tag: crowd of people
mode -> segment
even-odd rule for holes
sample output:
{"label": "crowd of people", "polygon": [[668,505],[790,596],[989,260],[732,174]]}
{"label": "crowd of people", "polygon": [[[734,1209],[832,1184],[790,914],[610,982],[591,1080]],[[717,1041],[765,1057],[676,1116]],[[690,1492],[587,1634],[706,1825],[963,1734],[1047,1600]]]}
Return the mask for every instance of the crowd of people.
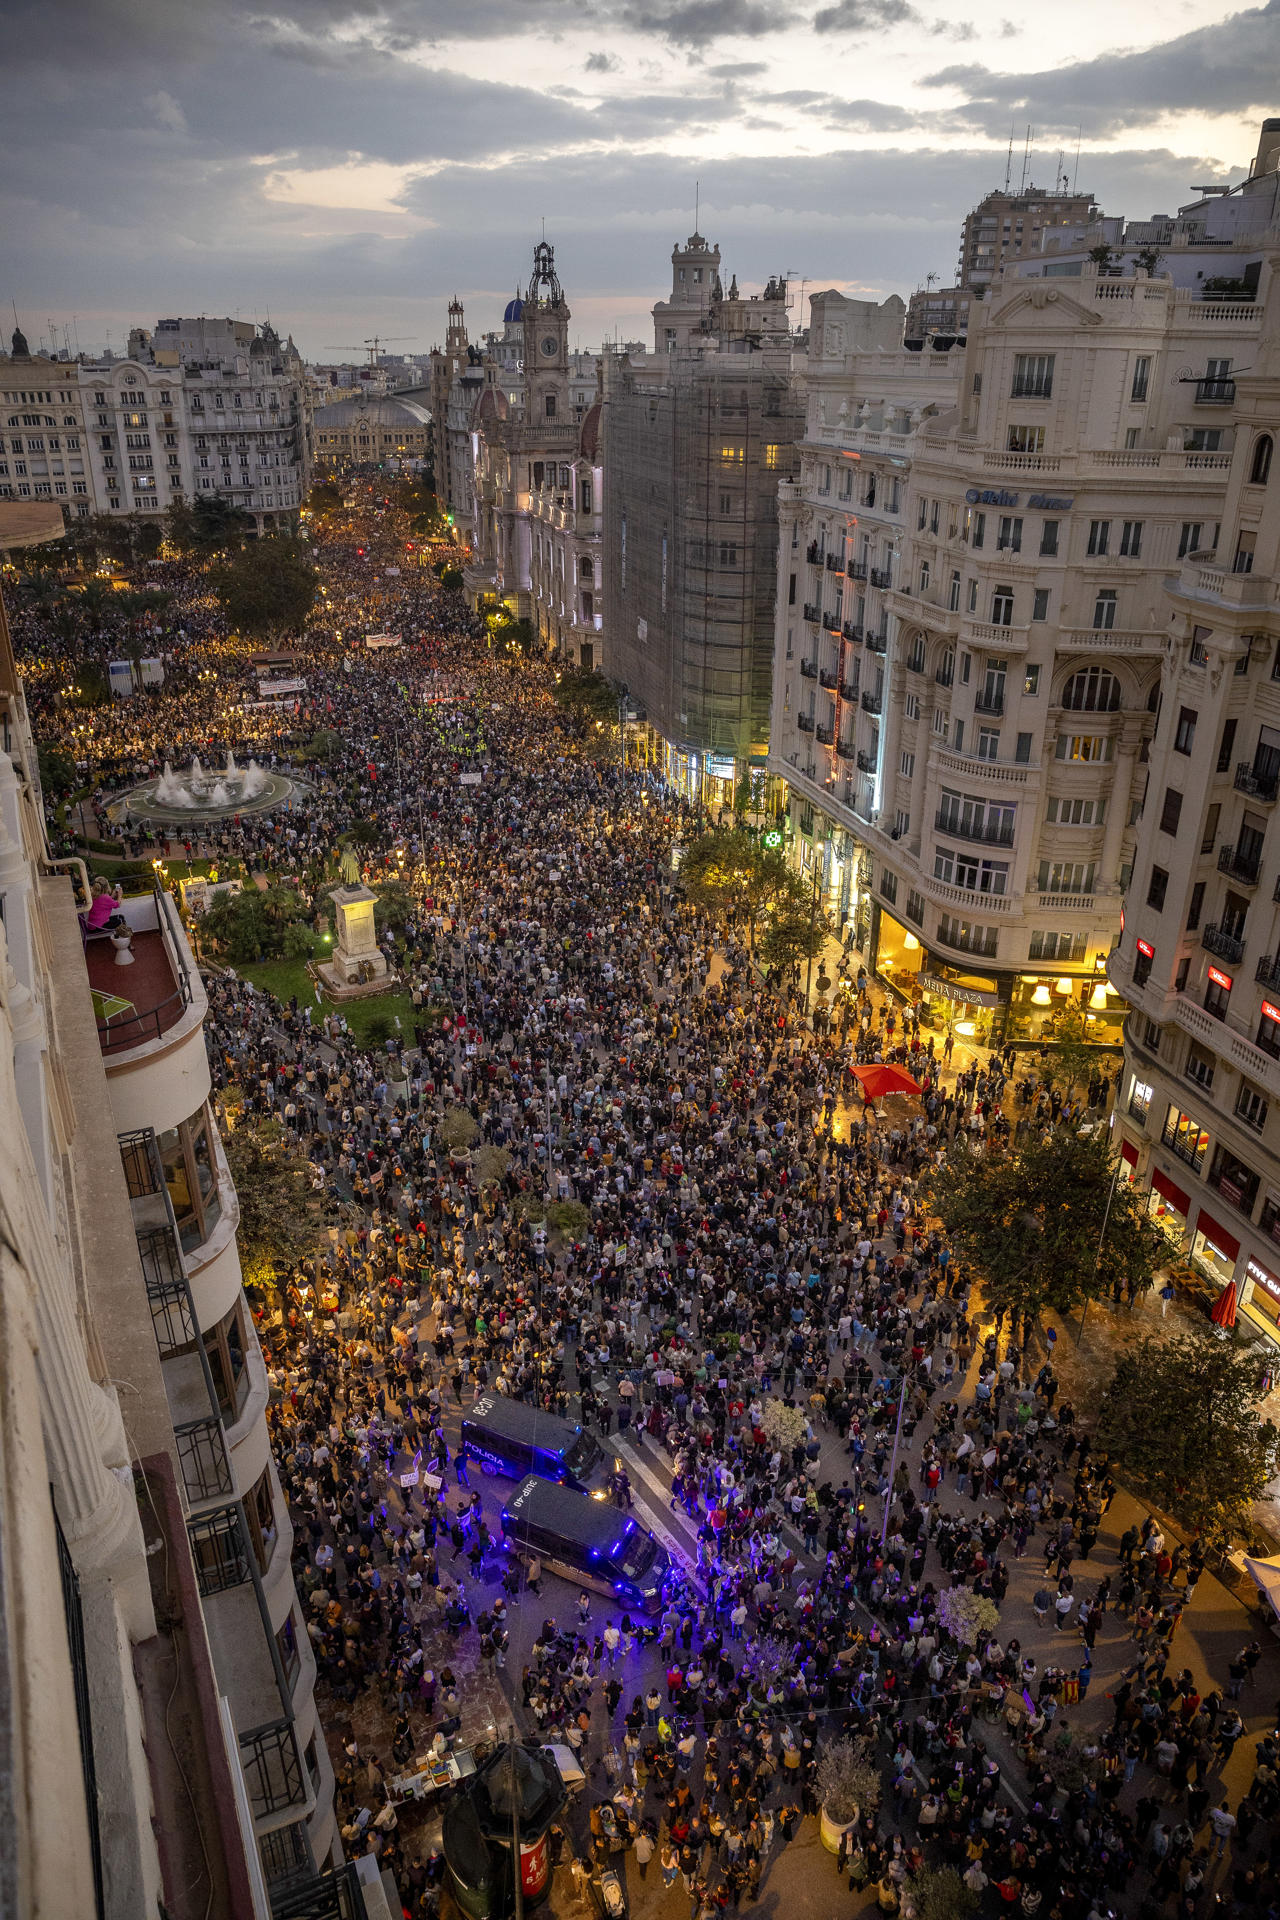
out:
{"label": "crowd of people", "polygon": [[[578,1750],[590,1785],[573,1840],[583,1876],[626,1849],[642,1885],[684,1889],[694,1920],[753,1900],[846,1758],[862,1781],[834,1865],[885,1912],[913,1912],[927,1870],[947,1869],[983,1909],[1076,1920],[1126,1913],[1272,1912],[1277,1740],[1263,1741],[1250,1794],[1222,1805],[1221,1771],[1240,1738],[1257,1646],[1201,1694],[1177,1636],[1203,1564],[1147,1526],[1128,1529],[1103,1569],[1098,1542],[1117,1487],[1054,1372],[985,1334],[969,1274],[938,1232],[927,1199],[956,1134],[1052,1124],[1057,1095],[1033,1085],[1015,1102],[1012,1055],[962,1060],[848,958],[827,1019],[764,987],[740,938],[683,900],[670,852],[694,828],[691,810],[646,767],[621,765],[556,705],[545,668],[492,655],[470,614],[425,575],[395,585],[396,606],[355,605],[403,627],[404,647],[386,664],[318,632],[306,639],[307,727],[333,726],[339,752],[314,764],[305,807],[201,830],[201,850],[290,875],[321,908],[341,837],[362,821],[366,877],[410,876],[418,906],[392,948],[420,1016],[390,1051],[359,1046],[342,1022],[211,968],[208,1035],[216,1095],[236,1098],[239,1123],[275,1122],[327,1200],[318,1251],[254,1304],[273,1389],[270,1420],[325,1712],[337,1740],[343,1840],[392,1864],[411,1915],[436,1912],[442,1867],[388,1787],[412,1756],[459,1738],[471,1688],[500,1689],[523,1733]],[[505,1556],[457,1435],[460,1412],[485,1388],[580,1420],[620,1446],[619,1498],[657,1489],[686,1557],[653,1619],[550,1589],[537,1559]],[[176,635],[176,662],[141,723],[163,747],[75,736],[101,804],[164,756],[251,744],[201,663],[226,646],[213,625]],[[330,603],[361,595],[398,540],[393,516],[321,545]],[[898,1120],[864,1109],[851,1066],[876,1058],[908,1064],[925,1095]],[[1116,1671],[1108,1715],[1083,1714],[1100,1638]],[[1024,1630],[1003,1625],[1006,1593],[1044,1560]],[[356,1706],[373,1700],[386,1741],[355,1735]],[[546,1617],[527,1649],[513,1614],[536,1603]]]}

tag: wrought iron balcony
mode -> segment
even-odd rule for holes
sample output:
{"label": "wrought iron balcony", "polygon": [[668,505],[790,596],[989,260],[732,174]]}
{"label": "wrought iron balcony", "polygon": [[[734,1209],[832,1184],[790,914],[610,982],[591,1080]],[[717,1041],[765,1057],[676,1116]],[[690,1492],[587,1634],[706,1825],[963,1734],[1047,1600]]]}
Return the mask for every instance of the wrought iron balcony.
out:
{"label": "wrought iron balcony", "polygon": [[1258,983],[1274,987],[1280,987],[1280,954],[1263,956],[1258,962],[1255,971],[1255,979]]}
{"label": "wrought iron balcony", "polygon": [[1234,405],[1237,385],[1233,379],[1227,379],[1201,379],[1196,382],[1195,403],[1199,405]]}
{"label": "wrought iron balcony", "polygon": [[800,674],[807,679],[816,679],[818,675],[818,667],[815,661],[802,659],[799,664]]}
{"label": "wrought iron balcony", "polygon": [[830,691],[837,691],[839,684],[839,674],[833,669],[820,669],[818,674],[819,684],[824,688]]}
{"label": "wrought iron balcony", "polygon": [[1274,802],[1280,789],[1280,775],[1273,773],[1261,773],[1256,771],[1252,762],[1237,763],[1234,782],[1235,789],[1262,802]]}
{"label": "wrought iron balcony", "polygon": [[847,567],[847,574],[850,579],[864,583],[868,577],[868,568],[866,562],[858,560],[850,560]]}
{"label": "wrought iron balcony", "polygon": [[859,682],[856,675],[853,680],[841,680],[838,690],[841,698],[850,701],[856,701],[859,696]]}
{"label": "wrought iron balcony", "polygon": [[839,634],[841,625],[840,619],[834,612],[823,612],[821,623],[825,630],[832,633]]}
{"label": "wrought iron balcony", "polygon": [[842,632],[844,639],[853,643],[861,643],[864,638],[864,628],[861,623],[851,622],[844,622]]}
{"label": "wrought iron balcony", "polygon": [[852,762],[857,758],[856,749],[850,741],[838,740],[836,744],[837,757],[843,761]]}
{"label": "wrought iron balcony", "polygon": [[1215,925],[1208,925],[1202,930],[1201,944],[1204,949],[1218,957],[1237,965],[1243,959],[1244,945],[1242,940],[1222,927]]}
{"label": "wrought iron balcony", "polygon": [[812,716],[799,712],[796,717],[796,723],[799,730],[811,734],[814,730],[815,723]]}
{"label": "wrought iron balcony", "polygon": [[863,691],[861,697],[861,706],[865,712],[878,716],[882,713],[882,698],[881,694],[868,689]]}
{"label": "wrought iron balcony", "polygon": [[812,541],[807,548],[807,559],[810,564],[821,565],[823,557],[821,547],[817,541]]}
{"label": "wrought iron balcony", "polygon": [[820,608],[815,604],[805,603],[802,608],[802,616],[806,621],[817,623],[820,619]]}
{"label": "wrought iron balcony", "polygon": [[1235,846],[1225,846],[1219,851],[1218,864],[1219,871],[1247,886],[1257,886],[1260,875],[1260,860],[1255,856],[1243,854]]}
{"label": "wrought iron balcony", "polygon": [[890,569],[883,569],[871,568],[869,574],[869,581],[872,586],[883,590],[890,588],[892,578]]}
{"label": "wrought iron balcony", "polygon": [[949,688],[954,684],[954,670],[939,668],[934,675],[935,681],[940,687]]}
{"label": "wrought iron balcony", "polygon": [[1003,715],[1005,708],[1004,693],[997,693],[989,694],[981,692],[975,696],[974,705],[975,713],[998,717]]}
{"label": "wrought iron balcony", "polygon": [[882,655],[887,654],[887,635],[879,632],[868,632],[865,637],[865,643],[869,651]]}
{"label": "wrought iron balcony", "polygon": [[875,774],[877,767],[877,755],[861,750],[856,755],[858,770],[868,774]]}
{"label": "wrought iron balcony", "polygon": [[834,734],[831,725],[817,724],[815,731],[816,738],[820,745],[828,747],[832,746],[834,742]]}
{"label": "wrought iron balcony", "polygon": [[982,822],[966,821],[961,816],[949,814],[939,811],[935,817],[935,830],[964,840],[1011,848],[1015,840],[1013,826],[1000,823],[993,826]]}
{"label": "wrought iron balcony", "polygon": [[837,554],[833,552],[829,552],[826,556],[826,570],[830,572],[839,572],[843,571],[843,564]]}

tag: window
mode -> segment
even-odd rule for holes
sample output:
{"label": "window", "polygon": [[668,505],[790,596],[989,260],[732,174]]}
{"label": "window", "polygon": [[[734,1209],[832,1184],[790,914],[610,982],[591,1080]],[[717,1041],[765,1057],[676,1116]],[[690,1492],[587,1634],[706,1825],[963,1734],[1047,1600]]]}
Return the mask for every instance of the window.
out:
{"label": "window", "polygon": [[1189,974],[1190,962],[1190,956],[1184,956],[1179,961],[1175,970],[1174,983],[1175,991],[1181,993],[1185,991]]}
{"label": "window", "polygon": [[1211,1091],[1215,1074],[1216,1061],[1212,1053],[1193,1042],[1189,1047],[1185,1070],[1188,1077],[1197,1083],[1206,1092]]}
{"label": "window", "polygon": [[999,520],[998,529],[997,550],[1006,550],[1016,553],[1021,551],[1023,522],[1021,516],[1002,515]]}
{"label": "window", "polygon": [[1274,1057],[1280,1058],[1280,1008],[1263,998],[1259,1025],[1256,1036],[1256,1045]]}
{"label": "window", "polygon": [[992,625],[1007,626],[1012,625],[1013,615],[1013,588],[1006,586],[996,586],[993,591],[991,618]]}
{"label": "window", "polygon": [[1010,425],[1007,430],[1006,451],[1029,455],[1039,455],[1044,450],[1044,426],[1018,425]]}
{"label": "window", "polygon": [[1093,614],[1093,628],[1097,631],[1109,631],[1114,630],[1117,607],[1117,593],[1113,590],[1100,590],[1096,596]]}
{"label": "window", "polygon": [[1016,735],[1015,762],[1021,764],[1029,764],[1032,756],[1033,736],[1030,732],[1020,732]]}
{"label": "window", "polygon": [[1120,551],[1121,556],[1135,558],[1140,557],[1143,522],[1126,520],[1122,524]]}
{"label": "window", "polygon": [[207,1240],[221,1214],[211,1141],[211,1125],[207,1109],[202,1107],[192,1119],[158,1134],[157,1141],[165,1172],[165,1180],[183,1251],[190,1251]]}
{"label": "window", "polygon": [[998,932],[996,928],[983,926],[952,916],[943,914],[939,919],[938,936],[939,941],[955,950],[981,955],[990,958],[996,957],[998,944]]}
{"label": "window", "polygon": [[1056,740],[1055,755],[1057,759],[1080,764],[1092,764],[1109,762],[1112,756],[1112,742],[1108,736],[1060,734]]}
{"label": "window", "polygon": [[1168,1109],[1162,1136],[1164,1146],[1196,1171],[1201,1170],[1208,1146],[1208,1135],[1191,1116],[1171,1103]]}
{"label": "window", "polygon": [[1059,520],[1043,520],[1041,529],[1040,552],[1041,556],[1053,557],[1057,555],[1059,550]]}
{"label": "window", "polygon": [[998,757],[1000,735],[999,730],[980,726],[977,737],[976,755],[979,760],[995,761]]}
{"label": "window", "polygon": [[1118,710],[1120,705],[1120,686],[1115,676],[1108,671],[1096,666],[1074,673],[1063,686],[1062,706],[1071,711],[1110,712]]}
{"label": "window", "polygon": [[720,566],[726,568],[734,568],[737,564],[738,550],[735,542],[720,542]]}
{"label": "window", "polygon": [[1236,574],[1248,574],[1252,573],[1255,551],[1256,537],[1254,533],[1242,531],[1238,535],[1236,548],[1232,564],[1232,571]]}
{"label": "window", "polygon": [[1197,711],[1182,706],[1180,710],[1174,738],[1174,750],[1188,756],[1192,751],[1198,717]]}
{"label": "window", "polygon": [[1221,773],[1229,771],[1238,723],[1234,716],[1225,720],[1217,762],[1217,771]]}
{"label": "window", "polygon": [[1030,936],[1029,955],[1030,960],[1041,960],[1082,963],[1087,957],[1087,936],[1054,930],[1034,930]]}
{"label": "window", "polygon": [[1199,928],[1203,907],[1204,896],[1206,890],[1204,881],[1199,881],[1193,887],[1190,897],[1186,926],[1188,931],[1195,931]]}
{"label": "window", "polygon": [[1136,949],[1132,975],[1133,985],[1141,987],[1150,976],[1154,955],[1154,947],[1140,938],[1136,944]]}
{"label": "window", "polygon": [[1161,912],[1165,903],[1169,878],[1168,872],[1157,866],[1152,867],[1147,896],[1147,905]]}
{"label": "window", "polygon": [[1094,520],[1090,522],[1087,550],[1088,556],[1105,556],[1109,551],[1110,520]]}
{"label": "window", "polygon": [[919,673],[925,671],[926,645],[924,635],[918,632],[913,638],[907,659],[907,665],[910,670]]}
{"label": "window", "polygon": [[1141,355],[1135,358],[1131,388],[1131,401],[1140,403],[1147,401],[1151,361],[1151,356]]}
{"label": "window", "polygon": [[1134,1074],[1131,1084],[1128,1108],[1130,1114],[1141,1120],[1145,1120],[1150,1104],[1153,1090],[1151,1085],[1140,1080]]}
{"label": "window", "polygon": [[1210,966],[1207,970],[1205,993],[1203,1004],[1205,1010],[1220,1020],[1225,1018],[1232,986],[1232,978],[1216,966]]}
{"label": "window", "polygon": [[1090,894],[1094,888],[1095,863],[1091,861],[1055,861],[1041,860],[1038,870],[1038,888],[1041,893],[1056,894]]}
{"label": "window", "polygon": [[1221,450],[1222,442],[1222,429],[1196,427],[1184,429],[1184,450],[1192,452],[1217,452]]}
{"label": "window", "polygon": [[1177,557],[1182,558],[1200,548],[1203,522],[1182,522]]}
{"label": "window", "polygon": [[246,1361],[242,1303],[238,1299],[223,1319],[204,1333],[203,1341],[220,1410],[228,1425],[234,1424],[243,1408],[250,1384]]}
{"label": "window", "polygon": [[1160,831],[1175,836],[1178,831],[1183,800],[1183,793],[1171,787],[1166,787],[1164,795],[1160,823]]}
{"label": "window", "polygon": [[1040,682],[1040,665],[1032,664],[1026,667],[1024,675],[1023,692],[1027,695],[1038,695]]}
{"label": "window", "polygon": [[1265,1126],[1268,1110],[1268,1098],[1263,1092],[1242,1081],[1238,1093],[1234,1111],[1237,1117],[1255,1131],[1261,1132]]}
{"label": "window", "polygon": [[921,709],[920,697],[915,693],[904,695],[904,714],[906,719],[914,721],[920,719]]}
{"label": "window", "polygon": [[1016,354],[1015,359],[1013,381],[1011,392],[1013,398],[1025,397],[1050,398],[1052,391],[1054,359],[1053,354]]}
{"label": "window", "polygon": [[891,871],[883,870],[880,875],[879,885],[882,896],[891,904],[896,904],[897,894],[897,877]]}
{"label": "window", "polygon": [[1144,1024],[1143,1044],[1152,1054],[1158,1054],[1160,1049],[1161,1029],[1159,1025],[1147,1018]]}
{"label": "window", "polygon": [[910,815],[908,811],[899,808],[895,814],[893,834],[895,838],[901,838],[908,834],[910,829]]}
{"label": "window", "polygon": [[251,1489],[246,1493],[244,1503],[250,1534],[260,1571],[266,1573],[278,1535],[271,1486],[271,1468],[267,1465]]}
{"label": "window", "polygon": [[1271,435],[1263,434],[1254,442],[1248,484],[1262,486],[1267,484],[1273,453],[1273,440]]}
{"label": "window", "polygon": [[953,570],[950,581],[948,604],[949,611],[955,612],[959,610],[961,587],[961,576],[959,571]]}
{"label": "window", "polygon": [[720,450],[720,460],[722,465],[731,466],[744,464],[744,448],[740,445],[723,445]]}
{"label": "window", "polygon": [[986,514],[980,511],[971,513],[967,509],[966,514],[966,523],[970,544],[976,549],[980,549],[984,546]]}
{"label": "window", "polygon": [[[1246,1215],[1251,1214],[1260,1184],[1260,1176],[1234,1154],[1225,1144],[1220,1142],[1216,1148],[1210,1166],[1208,1181],[1231,1205]],[[1266,1102],[1262,1100],[1262,1110],[1265,1118]]]}
{"label": "window", "polygon": [[910,779],[914,773],[915,757],[913,753],[904,751],[900,757],[900,771],[903,777]]}
{"label": "window", "polygon": [[905,909],[906,916],[917,925],[923,926],[925,914],[925,903],[923,897],[912,888],[908,892]]}

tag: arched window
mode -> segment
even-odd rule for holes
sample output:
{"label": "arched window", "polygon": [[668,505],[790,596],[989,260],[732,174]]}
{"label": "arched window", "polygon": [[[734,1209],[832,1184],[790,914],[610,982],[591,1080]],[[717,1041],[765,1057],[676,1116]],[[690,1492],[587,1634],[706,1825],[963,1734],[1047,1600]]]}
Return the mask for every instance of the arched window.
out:
{"label": "arched window", "polygon": [[1096,666],[1072,674],[1063,687],[1062,704],[1065,709],[1074,711],[1109,712],[1120,708],[1120,684],[1113,674]]}
{"label": "arched window", "polygon": [[583,582],[593,582],[594,576],[593,559],[589,556],[582,556],[580,563],[580,577]]}
{"label": "arched window", "polygon": [[1271,435],[1264,434],[1259,436],[1254,445],[1250,473],[1250,485],[1264,486],[1268,481],[1273,452],[1273,440]]}

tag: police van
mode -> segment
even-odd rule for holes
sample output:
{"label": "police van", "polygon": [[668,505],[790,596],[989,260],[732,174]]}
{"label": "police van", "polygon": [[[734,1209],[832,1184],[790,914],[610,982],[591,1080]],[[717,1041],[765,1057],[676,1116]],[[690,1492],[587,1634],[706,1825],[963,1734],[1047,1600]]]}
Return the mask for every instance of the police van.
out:
{"label": "police van", "polygon": [[596,1439],[582,1427],[525,1403],[485,1392],[468,1411],[461,1422],[461,1439],[485,1471],[517,1478],[529,1474],[587,1491],[603,1483],[610,1466]]}
{"label": "police van", "polygon": [[529,1474],[502,1509],[501,1526],[508,1545],[538,1556],[549,1569],[617,1599],[625,1607],[653,1613],[660,1608],[664,1583],[671,1569],[667,1551],[635,1518],[599,1497],[594,1498]]}

